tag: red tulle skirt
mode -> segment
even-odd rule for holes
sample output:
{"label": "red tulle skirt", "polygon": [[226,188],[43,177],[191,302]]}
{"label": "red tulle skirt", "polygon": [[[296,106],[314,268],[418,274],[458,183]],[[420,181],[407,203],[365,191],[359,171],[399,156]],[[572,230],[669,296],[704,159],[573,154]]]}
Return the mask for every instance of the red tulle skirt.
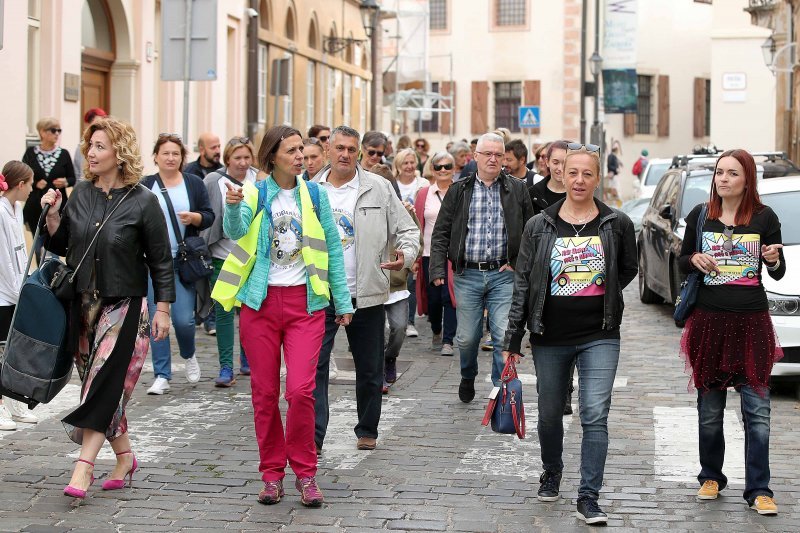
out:
{"label": "red tulle skirt", "polygon": [[686,371],[690,376],[689,390],[696,388],[702,391],[747,385],[758,391],[767,391],[769,384],[769,378],[774,363],[784,356],[768,311],[750,312],[718,312],[695,308],[686,323],[681,342],[681,356],[685,359]]}

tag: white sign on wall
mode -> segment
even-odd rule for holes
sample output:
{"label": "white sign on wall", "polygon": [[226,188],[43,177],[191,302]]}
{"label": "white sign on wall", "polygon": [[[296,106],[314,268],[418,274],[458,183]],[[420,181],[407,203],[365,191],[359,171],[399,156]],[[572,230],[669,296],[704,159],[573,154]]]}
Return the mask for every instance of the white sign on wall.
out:
{"label": "white sign on wall", "polygon": [[747,74],[743,72],[727,72],[722,74],[722,87],[723,91],[737,91],[746,89],[747,85]]}

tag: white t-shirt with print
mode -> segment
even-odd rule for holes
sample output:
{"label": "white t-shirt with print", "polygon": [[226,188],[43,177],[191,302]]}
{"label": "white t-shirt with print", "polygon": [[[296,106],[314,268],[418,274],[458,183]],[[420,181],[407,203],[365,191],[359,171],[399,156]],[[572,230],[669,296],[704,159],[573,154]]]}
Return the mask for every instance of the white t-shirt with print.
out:
{"label": "white t-shirt with print", "polygon": [[422,188],[430,185],[428,181],[422,178],[417,177],[410,184],[404,184],[397,180],[397,185],[401,195],[401,200],[406,201],[413,204],[415,202],[418,191]]}
{"label": "white t-shirt with print", "polygon": [[357,264],[355,236],[354,217],[358,195],[359,181],[358,174],[352,180],[338,188],[327,182],[327,177],[319,184],[325,187],[327,192],[336,225],[340,235],[344,255],[345,269],[348,287],[352,298],[356,298],[357,292],[356,280]]}
{"label": "white t-shirt with print", "polygon": [[269,285],[287,287],[302,285],[306,284],[306,268],[302,258],[302,235],[301,214],[294,197],[295,189],[287,190],[281,189],[272,201],[270,208],[271,212],[270,237],[271,241],[270,252],[270,269],[268,281]]}

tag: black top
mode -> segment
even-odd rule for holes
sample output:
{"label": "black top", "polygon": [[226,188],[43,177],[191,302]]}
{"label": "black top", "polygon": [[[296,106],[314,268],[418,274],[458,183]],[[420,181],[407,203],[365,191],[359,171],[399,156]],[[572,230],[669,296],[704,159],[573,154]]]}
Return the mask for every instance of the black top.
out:
{"label": "black top", "polygon": [[[761,280],[762,270],[761,245],[781,244],[780,222],[773,210],[766,206],[759,212],[754,214],[749,224],[728,227],[728,232],[732,232],[730,239],[725,234],[726,226],[718,220],[707,220],[703,227],[702,251],[716,259],[719,271],[704,276],[698,293],[697,306],[710,311],[733,312],[755,312],[768,310],[767,297]],[[694,268],[689,261],[696,250],[696,227],[701,208],[701,204],[693,209],[686,218],[686,228],[679,261],[682,270],[686,272]],[[785,262],[782,249],[779,254],[781,266],[769,275],[778,280],[785,274]],[[724,243],[728,240],[732,241],[731,246]]]}
{"label": "black top", "polygon": [[[21,161],[25,163],[34,171],[32,191],[23,209],[23,218],[31,233],[35,232],[36,225],[42,210],[40,200],[49,189],[57,189],[53,185],[54,180],[60,178],[67,178],[68,187],[73,187],[76,182],[74,167],[69,152],[65,149],[61,148],[55,164],[49,173],[45,173],[45,171],[40,165],[37,158],[34,145],[26,149]],[[66,187],[58,189],[63,197],[61,208],[62,214],[66,206],[67,200]],[[41,189],[36,185],[41,185],[41,181],[47,185]]]}
{"label": "black top", "polygon": [[188,164],[183,170],[184,173],[191,174],[195,175],[201,178],[201,179],[223,167],[223,165],[219,163],[212,163],[212,166],[208,167],[204,166],[200,164],[200,156],[198,159]]}
{"label": "black top", "polygon": [[607,171],[610,173],[618,174],[619,168],[619,159],[613,152],[608,155],[607,162]]}
{"label": "black top", "polygon": [[556,217],[557,237],[550,254],[549,288],[546,292],[543,313],[544,332],[540,335],[531,335],[531,345],[555,346],[576,345],[603,339],[620,339],[619,328],[608,330],[603,328],[606,269],[605,264],[605,253],[599,236],[600,214],[586,224],[569,224],[560,217]]}
{"label": "black top", "polygon": [[566,197],[566,192],[561,193],[557,193],[549,189],[547,185],[553,177],[548,176],[528,189],[535,215],[539,213],[543,210],[555,204]]}

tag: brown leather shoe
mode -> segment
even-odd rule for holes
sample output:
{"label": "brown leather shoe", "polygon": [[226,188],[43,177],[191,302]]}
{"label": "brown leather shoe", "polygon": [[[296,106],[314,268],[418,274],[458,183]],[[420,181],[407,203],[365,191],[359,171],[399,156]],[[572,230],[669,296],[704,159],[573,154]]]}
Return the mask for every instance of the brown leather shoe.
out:
{"label": "brown leather shoe", "polygon": [[359,437],[357,443],[357,448],[360,450],[374,450],[376,447],[376,439],[369,437]]}

